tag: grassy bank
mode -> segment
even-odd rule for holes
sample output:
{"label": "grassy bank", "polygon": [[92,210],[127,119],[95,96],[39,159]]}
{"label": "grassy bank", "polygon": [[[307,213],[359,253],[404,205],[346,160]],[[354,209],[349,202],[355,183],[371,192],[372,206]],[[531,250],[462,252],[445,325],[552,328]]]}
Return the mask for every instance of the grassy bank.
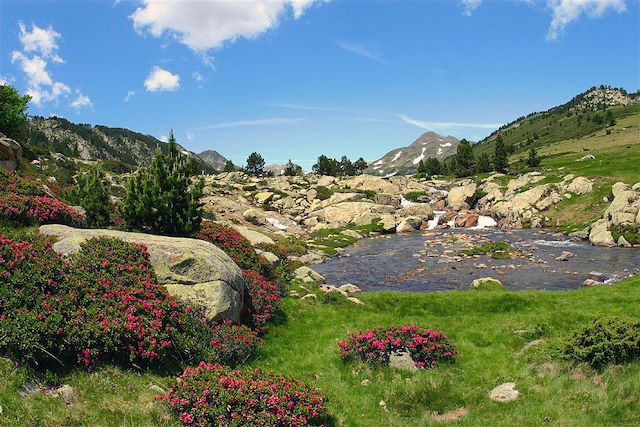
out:
{"label": "grassy bank", "polygon": [[[614,286],[566,292],[457,292],[427,294],[371,293],[358,295],[367,305],[340,304],[330,305],[292,299],[286,299],[287,322],[270,330],[261,354],[251,365],[295,377],[326,391],[335,425],[354,426],[381,425],[402,426],[434,425],[431,413],[466,408],[470,414],[458,421],[459,425],[483,426],[488,425],[632,425],[640,423],[640,362],[608,368],[600,372],[566,362],[541,360],[523,349],[527,342],[537,338],[552,339],[564,336],[599,315],[640,317],[640,276]],[[61,380],[77,388],[78,404],[69,407],[40,393],[23,400],[17,393],[26,380],[25,372],[0,361],[0,425],[13,426],[176,426],[164,408],[153,402],[152,384],[165,388],[172,382],[170,378],[108,368],[91,374],[77,373]],[[339,356],[336,343],[350,332],[386,324],[417,324],[438,329],[452,339],[461,354],[454,364],[412,374],[385,368],[371,368],[359,363],[344,365]],[[490,389],[504,382],[515,382],[521,393],[519,400],[508,404],[492,403],[487,396]],[[368,386],[361,385],[364,380],[371,382]]]}

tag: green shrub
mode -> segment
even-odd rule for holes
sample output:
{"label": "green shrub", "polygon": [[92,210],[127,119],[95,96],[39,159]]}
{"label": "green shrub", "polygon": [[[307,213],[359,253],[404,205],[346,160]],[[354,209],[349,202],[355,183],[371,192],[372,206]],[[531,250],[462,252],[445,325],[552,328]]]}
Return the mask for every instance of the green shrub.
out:
{"label": "green shrub", "polygon": [[461,250],[459,253],[462,255],[470,256],[481,255],[489,255],[495,259],[511,259],[514,254],[519,251],[507,242],[493,242],[479,246],[469,249]]}
{"label": "green shrub", "polygon": [[609,364],[620,364],[640,358],[640,321],[636,319],[610,318],[598,318],[589,325],[577,330],[564,344],[564,354],[566,358],[577,361],[586,362],[597,368],[601,368]]}
{"label": "green shrub", "polygon": [[328,199],[334,194],[334,190],[328,188],[324,186],[317,186],[316,189],[317,193],[316,197],[320,200],[324,200]]}
{"label": "green shrub", "polygon": [[426,195],[426,192],[422,191],[412,191],[404,194],[404,198],[410,201],[417,202],[418,202],[420,198]]}
{"label": "green shrub", "polygon": [[195,161],[189,159],[177,149],[172,131],[170,135],[168,153],[157,151],[149,170],[140,172],[132,176],[127,183],[127,189],[122,208],[122,216],[127,228],[131,230],[171,236],[191,236],[199,230],[202,218],[202,209],[200,201],[202,195],[203,183],[200,179],[195,185],[191,185],[191,176],[195,174],[197,167]]}
{"label": "green shrub", "polygon": [[85,222],[87,226],[98,228],[104,227],[109,224],[113,206],[109,192],[105,183],[106,178],[104,173],[99,166],[92,166],[86,173],[78,175],[77,180],[77,184],[74,188],[71,194],[71,199],[85,209]]}

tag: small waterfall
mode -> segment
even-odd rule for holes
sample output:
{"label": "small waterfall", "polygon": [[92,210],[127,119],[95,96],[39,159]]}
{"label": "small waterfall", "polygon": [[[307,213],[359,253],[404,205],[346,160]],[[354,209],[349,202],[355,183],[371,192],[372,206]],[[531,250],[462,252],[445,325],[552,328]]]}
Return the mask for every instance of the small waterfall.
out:
{"label": "small waterfall", "polygon": [[428,221],[428,228],[429,230],[434,229],[439,225],[440,218],[447,212],[444,211],[434,211],[434,217],[433,219]]}

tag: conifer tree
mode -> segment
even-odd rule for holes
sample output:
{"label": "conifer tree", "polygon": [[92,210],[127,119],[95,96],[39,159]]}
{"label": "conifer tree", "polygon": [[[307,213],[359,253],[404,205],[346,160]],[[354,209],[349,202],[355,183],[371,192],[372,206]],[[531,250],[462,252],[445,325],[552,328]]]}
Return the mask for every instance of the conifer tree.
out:
{"label": "conifer tree", "polygon": [[196,171],[195,163],[179,152],[176,146],[173,131],[170,131],[168,153],[157,151],[149,170],[139,172],[131,177],[128,182],[127,191],[123,205],[122,214],[127,228],[131,230],[149,232],[156,234],[175,236],[190,236],[199,230],[202,217],[202,210],[200,200],[203,188],[203,182],[199,179],[195,184],[191,185],[191,177]]}
{"label": "conifer tree", "polygon": [[537,154],[537,150],[533,147],[531,147],[529,151],[529,154],[527,160],[527,165],[532,168],[537,168],[540,164],[540,159]]}
{"label": "conifer tree", "polygon": [[496,141],[494,159],[494,167],[496,171],[502,173],[506,173],[508,168],[508,158],[507,151],[501,136],[497,136]]}
{"label": "conifer tree", "polygon": [[472,148],[470,144],[466,139],[462,139],[457,147],[456,155],[454,157],[455,162],[452,161],[452,172],[458,177],[463,177],[473,175],[475,171],[475,160]]}
{"label": "conifer tree", "polygon": [[264,170],[265,162],[262,156],[258,152],[254,152],[250,154],[247,160],[247,165],[246,167],[247,173],[253,176],[259,176],[264,174],[265,172]]}
{"label": "conifer tree", "polygon": [[227,160],[223,169],[223,172],[233,172],[236,170],[236,166],[234,164],[231,160]]}
{"label": "conifer tree", "polygon": [[71,199],[85,210],[85,221],[88,226],[94,228],[99,228],[107,226],[110,221],[110,217],[113,210],[113,206],[109,192],[105,183],[106,178],[104,173],[98,165],[94,165],[85,174],[80,174],[77,178],[77,184],[74,188],[71,194]]}

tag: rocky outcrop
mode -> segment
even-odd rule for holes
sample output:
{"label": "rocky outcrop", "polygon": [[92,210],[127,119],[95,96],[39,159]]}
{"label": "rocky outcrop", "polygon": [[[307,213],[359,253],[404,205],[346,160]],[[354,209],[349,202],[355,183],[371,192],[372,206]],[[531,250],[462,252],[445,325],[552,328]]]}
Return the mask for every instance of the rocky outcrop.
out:
{"label": "rocky outcrop", "polygon": [[52,247],[57,252],[65,256],[77,252],[83,242],[92,238],[106,237],[115,238],[147,247],[150,261],[158,278],[158,282],[166,287],[170,294],[205,307],[210,318],[221,318],[238,321],[243,304],[244,282],[239,268],[224,252],[211,243],[197,239],[169,237],[104,229],[77,229],[60,225],[45,225],[40,227],[40,234],[53,237],[59,239]]}
{"label": "rocky outcrop", "polygon": [[449,192],[447,198],[447,203],[450,208],[456,210],[463,208],[469,208],[474,199],[477,186],[475,183],[472,183],[452,188]]}
{"label": "rocky outcrop", "polygon": [[4,169],[11,172],[16,170],[19,164],[19,162],[22,156],[22,148],[15,140],[11,139],[0,133],[0,168]]}
{"label": "rocky outcrop", "polygon": [[344,202],[333,205],[312,213],[311,216],[316,218],[320,221],[328,223],[334,227],[346,226],[353,223],[355,219],[365,214],[369,214],[369,219],[379,218],[382,214],[394,213],[395,209],[391,206],[385,205],[380,205],[369,202]]}
{"label": "rocky outcrop", "polygon": [[[623,233],[630,230],[632,234],[637,234],[640,229],[640,183],[630,186],[622,182],[617,182],[612,187],[612,191],[613,199],[605,211],[602,218],[592,224],[589,234],[589,240],[593,245],[610,247],[614,246],[628,247],[632,246]],[[616,240],[612,232],[615,230],[620,234]]]}

